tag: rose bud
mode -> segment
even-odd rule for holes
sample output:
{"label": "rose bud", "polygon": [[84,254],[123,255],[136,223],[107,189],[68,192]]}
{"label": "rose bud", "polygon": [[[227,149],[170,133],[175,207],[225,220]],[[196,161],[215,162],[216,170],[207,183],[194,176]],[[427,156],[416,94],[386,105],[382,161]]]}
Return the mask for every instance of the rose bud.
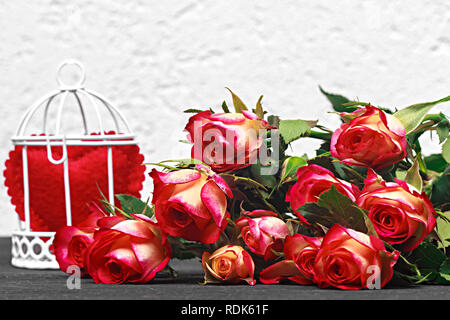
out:
{"label": "rose bud", "polygon": [[348,229],[336,224],[331,227],[325,235],[321,246],[315,258],[314,273],[314,281],[321,289],[330,286],[342,289],[356,290],[364,288],[382,288],[389,282],[393,274],[393,266],[397,260],[400,253],[396,251],[391,253],[386,250],[382,241],[376,237],[367,235],[363,233]]}
{"label": "rose bud", "polygon": [[75,266],[79,267],[83,276],[87,275],[85,271],[85,255],[88,248],[94,240],[94,232],[98,230],[97,221],[107,215],[97,204],[94,203],[89,206],[90,213],[87,218],[76,226],[64,226],[57,230],[53,242],[53,250],[61,271],[68,273],[68,266]]}
{"label": "rose bud", "polygon": [[[299,168],[297,172],[297,181],[294,185],[290,186],[286,196],[286,201],[289,202],[293,210],[296,211],[303,205],[308,202],[317,202],[319,196],[330,189],[333,184],[338,191],[348,197],[354,202],[359,191],[358,187],[344,180],[337,179],[332,172],[320,166],[312,164],[305,166]],[[303,221],[305,220],[300,214],[296,212],[299,218]]]}
{"label": "rose bud", "polygon": [[286,236],[284,247],[285,260],[276,263],[263,270],[260,274],[260,282],[267,284],[278,283],[283,279],[288,279],[300,284],[312,284],[314,276],[314,268],[315,258],[322,242],[322,237],[310,237],[297,234]]}
{"label": "rose bud", "polygon": [[251,164],[256,162],[258,152],[263,143],[263,139],[262,135],[265,129],[275,129],[264,120],[259,118],[253,113],[246,111],[242,111],[242,113],[222,113],[212,114],[209,110],[198,113],[190,118],[185,128],[188,132],[187,139],[194,144],[191,150],[191,157],[200,160],[209,165],[213,170],[218,172],[231,171],[247,167]]}
{"label": "rose bud", "polygon": [[257,282],[253,279],[255,266],[253,261],[249,253],[245,251],[242,247],[233,245],[228,245],[220,248],[211,254],[207,252],[204,252],[202,258],[202,267],[205,273],[205,283],[218,283],[225,282],[233,284],[240,283],[244,281],[253,286]]}
{"label": "rose bud", "polygon": [[392,182],[386,182],[372,170],[369,169],[364,187],[356,202],[358,206],[369,211],[368,216],[372,223],[379,237],[388,243],[394,245],[399,244],[402,251],[411,251],[417,247],[423,240],[436,227],[436,213],[430,201],[424,192],[421,194],[406,182],[396,179],[396,183]]}
{"label": "rose bud", "polygon": [[252,212],[243,212],[250,217],[242,217],[236,220],[235,222],[241,233],[243,240],[250,250],[257,255],[263,256],[265,260],[271,260],[277,258],[277,255],[273,252],[281,252],[283,248],[283,241],[286,236],[289,235],[289,229],[283,220],[279,219],[277,214],[270,211],[256,210]]}
{"label": "rose bud", "polygon": [[385,113],[381,110],[370,105],[366,105],[365,109],[359,109],[351,113],[341,113],[342,119],[348,119],[349,123],[344,123],[332,134],[330,149],[332,156],[349,165],[380,169],[402,160],[406,155],[406,132],[402,123],[393,116]]}
{"label": "rose bud", "polygon": [[128,283],[146,283],[153,279],[157,273],[163,269],[170,260],[171,252],[171,248],[165,236],[157,225],[147,217],[143,215],[132,215],[138,220],[129,220],[116,216],[104,218],[98,221],[100,228],[95,234],[94,240],[87,253],[87,269],[93,280],[97,283],[115,284]]}
{"label": "rose bud", "polygon": [[198,165],[197,170],[193,169],[186,169],[165,173],[153,169],[150,174],[153,179],[154,185],[154,189],[152,202],[155,206],[155,216],[161,229],[168,234],[175,237],[180,237],[186,240],[197,241],[208,244],[216,242],[227,225],[229,214],[227,211],[227,202],[226,195],[231,198],[233,196],[230,189],[225,181],[221,177],[205,167]]}

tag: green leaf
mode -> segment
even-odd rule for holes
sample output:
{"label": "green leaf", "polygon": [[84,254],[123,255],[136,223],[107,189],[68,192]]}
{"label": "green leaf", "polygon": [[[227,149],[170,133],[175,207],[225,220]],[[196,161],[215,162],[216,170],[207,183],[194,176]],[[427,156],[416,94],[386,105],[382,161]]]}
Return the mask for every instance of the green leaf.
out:
{"label": "green leaf", "polygon": [[412,259],[421,271],[424,270],[430,270],[439,271],[442,264],[446,258],[444,253],[430,242],[425,239],[412,253]]}
{"label": "green leaf", "polygon": [[277,185],[277,181],[274,175],[265,175],[261,174],[263,165],[258,161],[257,162],[253,164],[250,166],[250,170],[252,174],[253,179],[268,188],[273,188]]}
{"label": "green leaf", "polygon": [[367,211],[360,208],[350,199],[339,192],[334,185],[330,189],[319,196],[317,203],[307,203],[300,207],[299,211],[305,218],[309,222],[319,224],[327,228],[331,228],[335,224],[339,224],[344,227],[348,228],[368,234],[376,236],[376,232],[372,224],[367,215]]}
{"label": "green leaf", "polygon": [[431,273],[429,280],[435,283],[442,284],[450,284],[450,258],[446,257],[442,250],[433,245],[429,240],[425,240],[412,252],[411,257],[414,261],[419,269],[423,274],[427,273]]}
{"label": "green leaf", "polygon": [[426,156],[424,159],[427,169],[437,172],[442,172],[446,169],[447,163],[441,154],[431,154],[433,155]]}
{"label": "green leaf", "polygon": [[226,101],[223,101],[222,106],[223,111],[226,113],[230,113],[230,111],[226,103]]}
{"label": "green leaf", "polygon": [[427,114],[435,105],[443,102],[450,101],[450,96],[449,96],[442,99],[431,102],[421,103],[412,105],[398,111],[393,115],[404,125],[407,134],[411,132],[419,126],[422,122]]}
{"label": "green leaf", "polygon": [[[274,150],[274,152],[278,152],[279,153],[281,159],[284,154],[287,148],[288,148],[288,143],[287,145],[281,137],[280,139],[280,134],[279,130],[273,130],[269,131],[268,131],[272,140],[272,135],[275,135],[279,141],[278,146],[278,150]],[[279,128],[280,124],[280,120],[281,121],[279,117],[275,115],[269,115],[267,118],[267,122],[268,122],[270,126],[272,126],[276,128]]]}
{"label": "green leaf", "polygon": [[285,143],[287,144],[298,139],[303,136],[307,135],[310,130],[314,125],[314,123],[310,121],[303,120],[297,119],[299,120],[280,120],[279,125],[279,131]]}
{"label": "green leaf", "polygon": [[153,209],[145,202],[144,202],[138,198],[131,195],[123,194],[117,194],[116,196],[119,200],[123,211],[128,214],[143,214],[147,216],[152,217],[153,215]]}
{"label": "green leaf", "polygon": [[274,115],[269,115],[267,119],[267,120],[269,124],[269,125],[273,126],[277,128],[279,128],[280,120],[280,118],[278,116]]}
{"label": "green leaf", "polygon": [[258,100],[256,104],[255,114],[257,115],[259,119],[263,119],[264,117],[264,111],[263,111],[261,102],[263,97],[263,95],[261,95]]}
{"label": "green leaf", "polygon": [[277,185],[272,190],[268,197],[268,200],[272,195],[273,193],[279,189],[282,184],[288,182],[297,180],[296,174],[298,169],[299,168],[308,164],[306,160],[302,157],[292,156],[293,157],[288,157],[283,163],[281,173],[281,177]]}
{"label": "green leaf", "polygon": [[326,153],[323,153],[311,159],[307,160],[308,164],[313,164],[318,165],[325,168],[329,170],[338,178],[343,179],[352,183],[362,188],[365,179],[367,168],[362,168],[352,167],[345,164],[341,163],[338,159],[331,157],[329,152]]}
{"label": "green leaf", "polygon": [[308,164],[306,160],[302,157],[292,156],[293,157],[288,157],[284,162],[282,166],[281,177],[280,183],[285,182],[288,178],[292,178],[295,180],[296,173],[299,168]]}
{"label": "green leaf", "polygon": [[332,159],[333,162],[339,175],[349,182],[350,182],[356,185],[361,188],[364,186],[364,182],[366,175],[367,170],[368,169],[364,168],[353,167],[340,162],[340,161],[336,159]]}
{"label": "green leaf", "polygon": [[330,152],[330,141],[324,141],[316,151],[316,155],[319,156]]}
{"label": "green leaf", "polygon": [[338,178],[344,178],[345,174],[345,172],[338,166],[338,162],[334,162],[335,158],[331,157],[329,152],[327,152],[319,155],[311,159],[308,159],[307,161],[309,165],[314,164],[320,166],[329,170]]}
{"label": "green leaf", "polygon": [[406,174],[405,181],[406,182],[414,187],[421,193],[422,191],[423,182],[421,176],[420,177],[419,165],[417,157],[420,157],[420,154],[418,154],[413,164],[407,172]]}
{"label": "green leaf", "polygon": [[331,157],[330,152],[325,152],[313,158],[307,160],[308,164],[315,164],[323,167],[331,171],[335,174],[336,174],[336,170],[332,159],[336,159]]}
{"label": "green leaf", "polygon": [[449,121],[447,119],[443,119],[445,120],[440,121],[436,127],[436,131],[438,135],[439,139],[439,143],[441,143],[448,139],[450,131]]}
{"label": "green leaf", "polygon": [[[417,266],[413,263],[407,260],[403,254],[399,254],[398,259],[394,267],[394,278],[396,278],[395,283],[397,279],[398,280],[403,279],[403,285],[418,283],[424,281],[430,277],[429,272],[423,276]],[[395,247],[384,241],[383,242],[387,250],[391,251],[395,251]]]}
{"label": "green leaf", "polygon": [[242,110],[248,110],[246,106],[239,97],[235,94],[228,88],[225,88],[231,93],[232,97],[233,103],[235,110],[236,113],[242,113]]}
{"label": "green leaf", "polygon": [[366,102],[356,101],[350,101],[348,102],[343,104],[343,106],[347,107],[351,106],[349,107],[357,107],[355,106],[363,107],[371,103]]}
{"label": "green leaf", "polygon": [[433,184],[432,187],[431,195],[430,199],[433,205],[436,206],[441,204],[450,203],[450,164],[447,167],[436,180]]}
{"label": "green leaf", "polygon": [[447,139],[443,145],[442,148],[442,157],[447,161],[445,162],[450,163],[450,138],[447,138]]}
{"label": "green leaf", "polygon": [[192,108],[182,111],[185,113],[199,113],[205,111],[203,110]]}
{"label": "green leaf", "polygon": [[[438,245],[439,248],[444,248],[450,246],[450,222],[440,216],[438,216],[436,220],[437,225],[436,229],[439,236],[439,238],[442,242],[443,243],[439,242]],[[441,213],[446,217],[450,218],[450,212],[446,212],[448,213]]]}
{"label": "green leaf", "polygon": [[408,171],[404,170],[397,169],[395,172],[395,176],[397,179],[405,181],[407,172]]}
{"label": "green leaf", "polygon": [[441,264],[439,272],[439,276],[436,282],[440,284],[450,284],[450,259],[448,256],[445,261]]}
{"label": "green leaf", "polygon": [[321,93],[325,95],[325,96],[329,101],[332,105],[333,109],[338,112],[352,112],[358,109],[360,107],[350,106],[345,106],[344,104],[351,102],[349,99],[341,95],[335,94],[330,93],[325,91],[320,85],[319,88],[321,92]]}

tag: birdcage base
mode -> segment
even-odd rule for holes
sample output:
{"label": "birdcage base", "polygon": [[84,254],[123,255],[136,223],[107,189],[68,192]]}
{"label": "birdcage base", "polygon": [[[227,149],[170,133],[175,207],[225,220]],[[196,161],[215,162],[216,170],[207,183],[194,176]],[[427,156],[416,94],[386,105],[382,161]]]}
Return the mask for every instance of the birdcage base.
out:
{"label": "birdcage base", "polygon": [[11,263],[14,267],[30,269],[60,269],[54,255],[50,252],[50,247],[53,241],[54,232],[32,232],[18,231],[13,233],[11,237],[12,245],[12,251],[11,249],[12,256]]}

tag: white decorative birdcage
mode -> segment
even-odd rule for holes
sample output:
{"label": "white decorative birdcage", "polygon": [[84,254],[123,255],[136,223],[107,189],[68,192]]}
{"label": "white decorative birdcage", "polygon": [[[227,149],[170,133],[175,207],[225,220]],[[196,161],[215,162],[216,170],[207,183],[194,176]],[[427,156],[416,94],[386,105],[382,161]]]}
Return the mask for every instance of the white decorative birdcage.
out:
{"label": "white decorative birdcage", "polygon": [[[56,230],[42,232],[33,230],[30,222],[30,193],[34,192],[29,188],[29,167],[27,149],[33,146],[46,147],[48,161],[55,166],[63,166],[65,213],[66,226],[72,226],[71,199],[71,189],[72,185],[69,178],[69,164],[68,149],[72,146],[104,146],[107,150],[107,171],[108,201],[114,205],[113,149],[119,146],[136,145],[135,136],[131,131],[125,118],[113,104],[101,95],[84,87],[85,74],[83,65],[76,60],[67,60],[62,63],[57,70],[57,89],[44,96],[31,106],[22,118],[16,134],[12,139],[14,146],[21,146],[22,154],[23,184],[23,199],[24,219],[19,219],[19,230],[12,234],[12,265],[17,267],[35,269],[56,269],[58,265],[51,250],[54,235]],[[80,114],[81,119],[78,131],[81,127],[81,133],[73,133],[63,132],[62,121],[66,105],[69,97]],[[39,125],[43,130],[41,135],[32,134],[27,132],[31,121],[38,112],[43,113]],[[66,84],[63,80],[63,69],[68,69],[78,68],[79,79],[73,84]],[[88,125],[87,114],[93,114],[96,135],[89,134],[94,132]],[[62,155],[59,159],[55,159],[52,152],[52,148],[62,150]],[[107,119],[112,124],[114,132],[105,133],[112,128],[107,126]],[[54,120],[55,126],[50,127],[49,122]]]}

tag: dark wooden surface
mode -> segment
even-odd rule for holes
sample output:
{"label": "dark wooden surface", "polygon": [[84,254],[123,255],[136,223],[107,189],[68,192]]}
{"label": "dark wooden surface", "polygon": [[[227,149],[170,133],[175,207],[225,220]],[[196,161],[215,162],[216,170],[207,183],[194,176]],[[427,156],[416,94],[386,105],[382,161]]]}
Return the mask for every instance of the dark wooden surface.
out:
{"label": "dark wooden surface", "polygon": [[391,300],[404,299],[450,299],[450,286],[434,286],[426,285],[404,288],[389,287],[379,290],[345,291],[334,289],[319,289],[314,286],[303,286],[291,284],[275,285],[268,285],[258,284],[253,287],[246,285],[198,285],[203,279],[203,274],[199,260],[184,261],[174,260],[169,264],[179,273],[178,278],[173,280],[165,275],[159,275],[150,284],[140,285],[97,285],[90,279],[81,279],[81,289],[69,290],[66,285],[67,275],[57,270],[32,270],[15,268],[10,265],[10,238],[0,238],[0,299],[118,299],[183,300],[187,299],[204,300],[271,300],[286,299],[290,300],[327,299],[342,299],[346,300],[365,299],[387,299]]}

